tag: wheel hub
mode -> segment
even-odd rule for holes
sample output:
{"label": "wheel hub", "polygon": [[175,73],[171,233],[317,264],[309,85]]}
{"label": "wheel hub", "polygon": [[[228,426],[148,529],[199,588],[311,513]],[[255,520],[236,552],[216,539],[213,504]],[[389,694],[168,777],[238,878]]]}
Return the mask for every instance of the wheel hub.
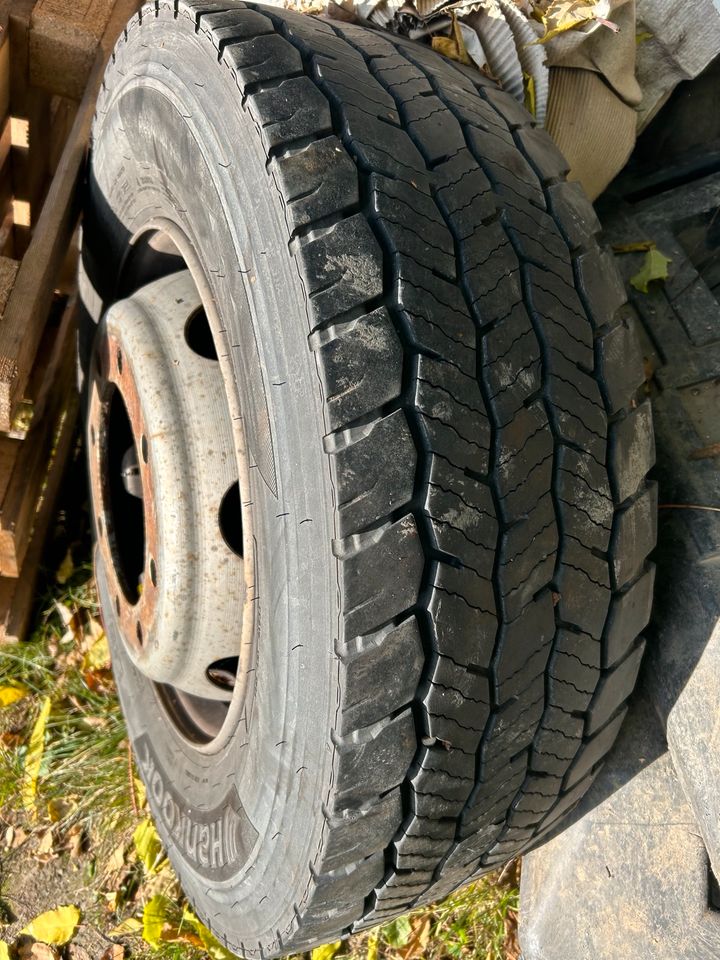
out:
{"label": "wheel hub", "polygon": [[87,425],[91,488],[97,538],[96,562],[102,565],[107,594],[103,606],[104,619],[112,618],[136,667],[152,680],[198,699],[229,700],[236,682],[245,595],[241,502],[235,445],[222,375],[200,299],[188,271],[158,280],[110,308],[99,325],[94,356]]}

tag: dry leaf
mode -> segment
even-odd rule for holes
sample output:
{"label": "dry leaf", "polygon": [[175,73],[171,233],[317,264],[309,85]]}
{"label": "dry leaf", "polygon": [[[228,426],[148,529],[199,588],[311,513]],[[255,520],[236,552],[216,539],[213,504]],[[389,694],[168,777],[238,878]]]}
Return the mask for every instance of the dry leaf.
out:
{"label": "dry leaf", "polygon": [[28,688],[21,684],[12,684],[8,685],[0,686],[0,708],[10,706],[25,698],[29,692]]}
{"label": "dry leaf", "polygon": [[149,874],[156,873],[165,859],[163,846],[154,825],[150,819],[145,819],[138,825],[133,834],[133,841],[138,857]]}
{"label": "dry leaf", "polygon": [[110,653],[108,641],[104,633],[94,641],[83,657],[82,664],[82,669],[85,671],[97,672],[95,671],[109,670],[111,666]]}
{"label": "dry leaf", "polygon": [[75,905],[66,905],[39,915],[20,932],[47,944],[63,945],[71,939],[80,920],[80,911]]}
{"label": "dry leaf", "polygon": [[130,936],[139,934],[143,928],[143,924],[138,918],[130,917],[125,920],[108,932],[107,936],[114,937]]}
{"label": "dry leaf", "polygon": [[61,585],[64,585],[71,577],[75,569],[71,550],[69,547],[64,558],[57,570],[55,576],[56,582]]}
{"label": "dry leaf", "polygon": [[534,42],[542,44],[546,43],[560,34],[583,25],[597,19],[595,9],[598,5],[596,0],[552,0],[545,10],[538,14],[538,18],[543,25],[545,31],[542,37]]}
{"label": "dry leaf", "polygon": [[429,916],[415,918],[412,924],[412,934],[405,948],[400,951],[401,960],[417,960],[424,955],[430,937],[431,919]]}
{"label": "dry leaf", "polygon": [[668,277],[668,266],[672,261],[653,246],[647,252],[641,269],[630,278],[630,284],[642,293],[649,294],[649,284],[654,281],[665,281]]}
{"label": "dry leaf", "polygon": [[113,944],[101,955],[100,960],[124,960],[124,947],[120,944]]}
{"label": "dry leaf", "polygon": [[311,955],[311,960],[332,960],[332,959],[342,946],[342,941],[339,940],[313,949]]}
{"label": "dry leaf", "polygon": [[52,829],[47,829],[42,835],[35,854],[35,859],[40,862],[48,862],[58,856],[54,853],[53,846],[53,836]]}
{"label": "dry leaf", "polygon": [[431,37],[431,44],[433,49],[450,59],[454,60],[466,65],[471,66],[473,62],[467,51],[457,19],[453,11],[451,14],[452,18],[451,33],[451,37],[435,36]]}
{"label": "dry leaf", "polygon": [[25,955],[31,960],[58,960],[59,956],[58,951],[48,944],[40,942],[35,942],[30,945],[28,953]]}
{"label": "dry leaf", "polygon": [[123,841],[114,849],[107,862],[105,868],[105,874],[108,874],[122,870],[125,864],[125,844]]}
{"label": "dry leaf", "polygon": [[46,697],[43,701],[40,711],[33,727],[25,760],[23,779],[21,785],[21,793],[23,805],[25,809],[32,812],[34,817],[38,817],[35,805],[37,787],[37,780],[40,772],[44,751],[44,740],[47,721],[50,713],[51,705],[50,697]]}

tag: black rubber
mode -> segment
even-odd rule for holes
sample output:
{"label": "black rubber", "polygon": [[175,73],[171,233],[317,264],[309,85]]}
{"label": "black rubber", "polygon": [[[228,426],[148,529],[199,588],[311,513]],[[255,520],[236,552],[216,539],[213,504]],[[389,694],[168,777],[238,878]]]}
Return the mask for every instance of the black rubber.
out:
{"label": "black rubber", "polygon": [[[175,57],[192,48],[197,59],[195,104],[214,74],[242,108],[244,126],[222,142],[239,177],[260,143],[266,157],[266,189],[289,247],[275,252],[298,265],[308,316],[286,316],[283,323],[304,326],[318,376],[312,388],[325,410],[316,435],[300,437],[304,445],[323,444],[336,498],[332,547],[337,572],[327,567],[326,592],[338,601],[338,634],[301,637],[337,663],[330,679],[308,671],[303,678],[314,698],[329,684],[335,720],[316,734],[333,754],[331,768],[305,784],[314,802],[304,828],[315,839],[310,857],[298,837],[276,840],[276,858],[288,874],[257,909],[266,922],[245,919],[253,887],[199,879],[165,831],[175,865],[199,913],[228,947],[247,956],[276,956],[342,936],[438,898],[537,842],[585,792],[620,727],[639,667],[652,593],[656,490],[645,478],[654,456],[650,407],[642,398],[643,371],[635,338],[619,310],[626,298],[610,256],[598,246],[599,225],[578,184],[566,182],[564,159],[518,104],[486,79],[437,56],[427,48],[370,30],[256,6],[186,1],[146,6],[117,45],[100,102],[94,150],[109,157],[116,146],[110,120],[123,85],[144,83],[140,54],[150,46],[171,77]],[[127,162],[124,200],[101,171],[91,186],[84,256],[86,272],[105,303],[117,294],[118,263],[109,254],[129,196],[141,189],[139,173]],[[133,737],[150,726],[140,697],[115,662]],[[299,474],[295,483],[312,486],[321,479]],[[274,243],[269,226],[256,245]],[[223,195],[209,217],[223,215]],[[140,172],[158,180],[150,162]],[[165,760],[159,734],[156,762]]]}

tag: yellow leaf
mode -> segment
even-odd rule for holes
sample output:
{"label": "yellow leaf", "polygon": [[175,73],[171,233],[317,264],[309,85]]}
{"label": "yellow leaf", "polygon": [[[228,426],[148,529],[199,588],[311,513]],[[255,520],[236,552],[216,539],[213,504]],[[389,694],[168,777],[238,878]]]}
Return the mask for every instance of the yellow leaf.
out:
{"label": "yellow leaf", "polygon": [[595,19],[594,9],[596,5],[596,0],[552,0],[545,12],[540,14],[539,18],[545,29],[544,35],[533,43],[545,44],[560,34],[583,25]]}
{"label": "yellow leaf", "polygon": [[654,281],[663,281],[667,279],[668,275],[668,265],[673,261],[654,247],[647,251],[642,267],[630,280],[631,285],[641,292],[647,294],[649,291],[649,284]]}
{"label": "yellow leaf", "polygon": [[60,798],[53,798],[48,801],[47,807],[49,817],[52,823],[57,823],[67,818],[76,808],[76,804],[66,799]]}
{"label": "yellow leaf", "polygon": [[616,244],[612,246],[613,252],[617,254],[624,254],[638,252],[644,252],[655,248],[656,245],[654,241],[649,240],[647,241],[641,241],[624,244]]}
{"label": "yellow leaf", "polygon": [[64,945],[71,939],[80,920],[80,911],[76,906],[71,905],[60,907],[42,914],[37,917],[20,932],[46,944]]}
{"label": "yellow leaf", "polygon": [[636,45],[641,45],[649,40],[654,38],[654,34],[650,33],[652,32],[645,31],[640,32],[636,33]]}
{"label": "yellow leaf", "polygon": [[525,72],[523,73],[524,89],[524,95],[525,107],[532,116],[536,116],[536,97],[535,80],[533,76]]}
{"label": "yellow leaf", "polygon": [[144,819],[136,828],[133,834],[133,840],[137,854],[148,873],[152,874],[157,872],[165,857],[162,843],[158,835],[154,825],[150,819]]}
{"label": "yellow leaf", "polygon": [[313,949],[311,956],[312,960],[331,960],[342,946],[342,941],[336,941]]}
{"label": "yellow leaf", "polygon": [[143,924],[138,918],[130,917],[125,920],[108,932],[108,937],[118,937],[130,935],[130,936],[138,934],[143,928]]}
{"label": "yellow leaf", "polygon": [[51,705],[50,697],[46,697],[43,701],[40,711],[33,727],[24,765],[24,775],[21,786],[21,796],[25,810],[33,812],[33,817],[37,816],[35,805],[38,778],[44,753],[44,740],[47,721],[50,713]]}
{"label": "yellow leaf", "polygon": [[58,584],[63,585],[71,578],[74,571],[74,564],[71,550],[68,548],[64,558],[56,572],[55,577]]}
{"label": "yellow leaf", "polygon": [[171,901],[166,897],[160,894],[155,894],[144,907],[142,925],[142,936],[146,943],[157,950],[160,946],[163,939],[163,928],[169,921],[176,909]]}
{"label": "yellow leaf", "polygon": [[134,785],[136,802],[138,810],[142,810],[146,805],[147,800],[146,793],[146,789],[144,783],[137,777],[133,777],[133,783]]}
{"label": "yellow leaf", "polygon": [[210,930],[207,929],[190,910],[186,907],[183,912],[182,923],[191,925],[198,936],[205,951],[212,960],[236,960],[235,955],[222,946]]}
{"label": "yellow leaf", "polygon": [[470,66],[474,64],[467,51],[457,19],[454,13],[451,13],[452,19],[452,37],[433,36],[431,40],[432,48],[448,58]]}
{"label": "yellow leaf", "polygon": [[367,943],[367,955],[366,960],[377,960],[379,948],[379,935],[377,930],[373,930],[369,935]]}
{"label": "yellow leaf", "polygon": [[111,665],[109,645],[106,635],[102,634],[90,647],[83,657],[82,664],[83,671],[96,671],[109,669]]}
{"label": "yellow leaf", "polygon": [[26,697],[29,692],[28,688],[20,684],[12,684],[8,685],[0,686],[0,707],[5,707],[10,706]]}
{"label": "yellow leaf", "polygon": [[10,960],[10,956],[9,949],[7,943],[0,941],[0,960]]}

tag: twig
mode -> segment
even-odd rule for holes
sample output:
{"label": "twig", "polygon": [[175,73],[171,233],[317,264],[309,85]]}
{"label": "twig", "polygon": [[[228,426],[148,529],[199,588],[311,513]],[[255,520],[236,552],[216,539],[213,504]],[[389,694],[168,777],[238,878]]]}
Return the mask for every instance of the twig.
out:
{"label": "twig", "polygon": [[127,745],[128,767],[128,773],[129,789],[132,809],[135,817],[138,819],[140,815],[137,803],[133,772],[133,765],[131,748],[129,740]]}
{"label": "twig", "polygon": [[692,504],[660,504],[658,509],[680,509],[697,510],[713,512],[720,512],[720,507],[702,505]]}

